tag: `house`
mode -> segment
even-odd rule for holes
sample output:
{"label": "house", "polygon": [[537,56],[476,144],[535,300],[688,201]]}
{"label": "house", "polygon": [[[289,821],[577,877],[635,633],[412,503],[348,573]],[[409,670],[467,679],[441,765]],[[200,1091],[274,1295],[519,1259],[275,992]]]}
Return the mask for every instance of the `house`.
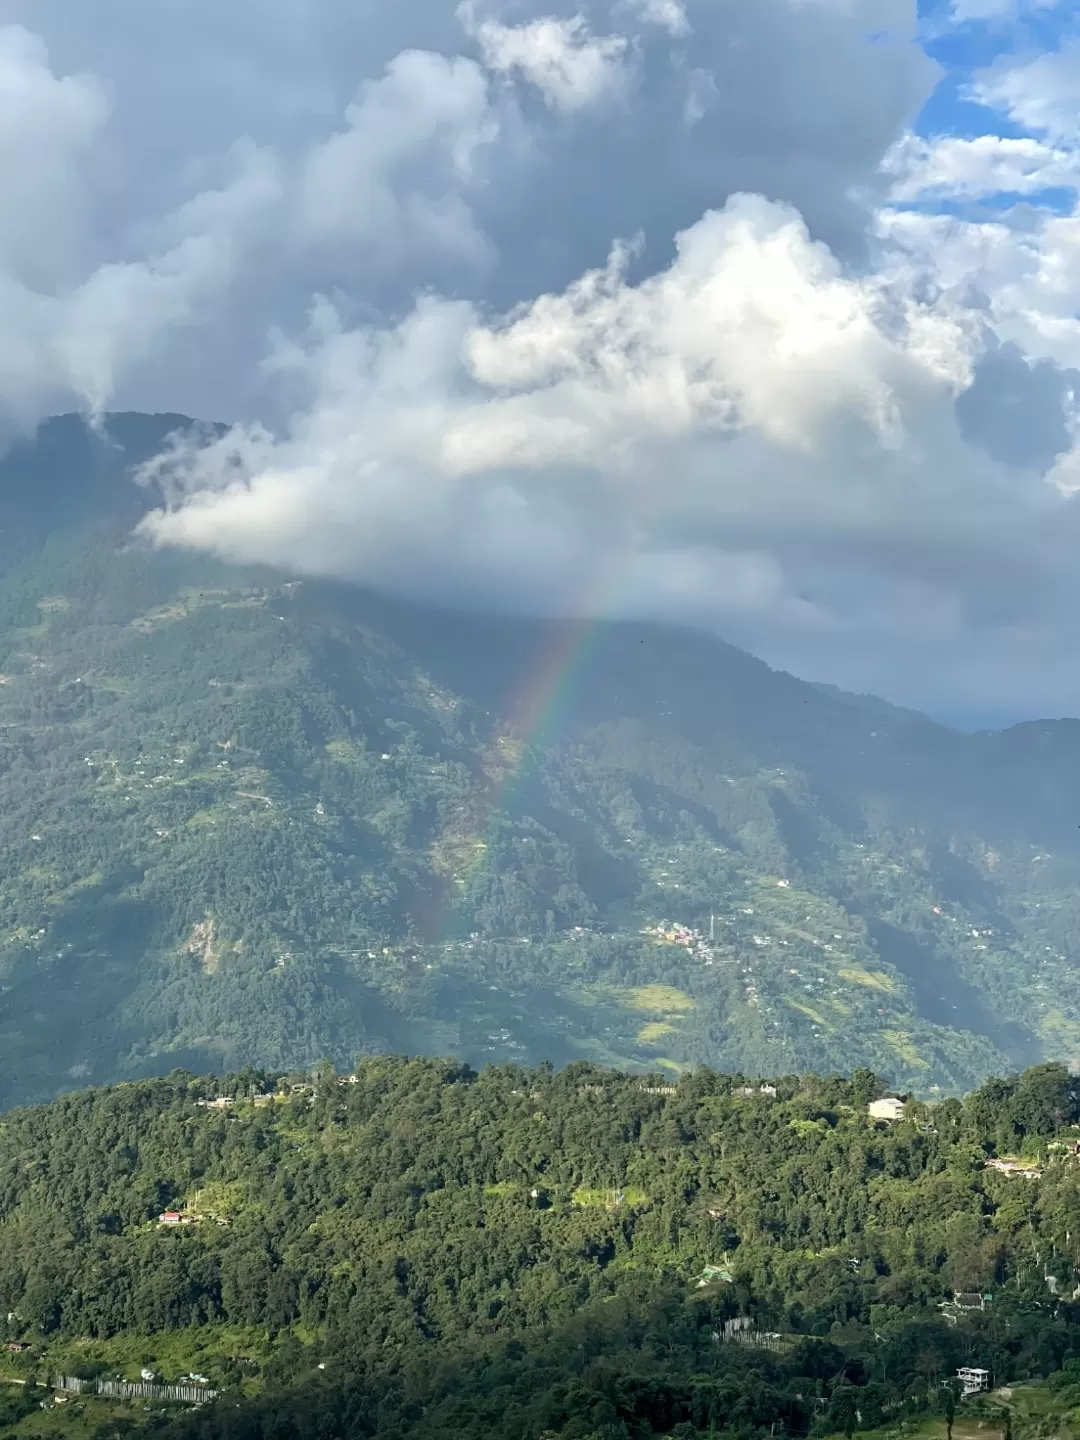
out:
{"label": "house", "polygon": [[965,1366],[958,1369],[957,1377],[961,1385],[961,1398],[967,1398],[973,1395],[989,1391],[991,1387],[990,1380],[990,1372],[985,1369]]}
{"label": "house", "polygon": [[697,1283],[697,1288],[703,1288],[713,1283],[734,1283],[732,1271],[726,1266],[720,1266],[706,1265]]}
{"label": "house", "polygon": [[958,1292],[949,1300],[941,1302],[939,1306],[943,1318],[951,1325],[955,1326],[962,1315],[984,1312],[992,1300],[992,1295],[973,1292]]}
{"label": "house", "polygon": [[180,1225],[184,1218],[180,1212],[175,1210],[167,1210],[159,1215],[159,1224],[164,1225]]}
{"label": "house", "polygon": [[886,1097],[870,1102],[866,1110],[871,1119],[889,1122],[899,1121],[904,1117],[905,1109],[905,1101],[895,1097]]}

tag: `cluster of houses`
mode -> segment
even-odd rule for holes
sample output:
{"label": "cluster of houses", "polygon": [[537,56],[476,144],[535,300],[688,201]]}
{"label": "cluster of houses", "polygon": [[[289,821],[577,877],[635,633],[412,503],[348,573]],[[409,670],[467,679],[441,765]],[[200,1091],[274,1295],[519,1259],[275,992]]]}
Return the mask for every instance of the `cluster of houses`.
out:
{"label": "cluster of houses", "polygon": [[[200,1107],[218,1111],[228,1111],[240,1103],[252,1103],[256,1105],[266,1105],[287,1100],[296,1095],[313,1094],[316,1086],[311,1082],[300,1081],[292,1083],[277,1091],[255,1093],[243,1096],[224,1095],[211,1098],[204,1098],[196,1100],[195,1104]],[[337,1078],[337,1085],[342,1086],[358,1084],[358,1077],[355,1073]]]}
{"label": "cluster of houses", "polygon": [[165,1228],[185,1226],[206,1222],[215,1223],[222,1227],[227,1227],[230,1222],[226,1217],[212,1212],[203,1213],[189,1210],[166,1209],[158,1216],[158,1225]]}
{"label": "cluster of houses", "polygon": [[656,925],[644,927],[640,933],[650,936],[659,943],[680,946],[707,964],[712,964],[715,958],[712,946],[703,934],[697,930],[677,922],[663,921]]}

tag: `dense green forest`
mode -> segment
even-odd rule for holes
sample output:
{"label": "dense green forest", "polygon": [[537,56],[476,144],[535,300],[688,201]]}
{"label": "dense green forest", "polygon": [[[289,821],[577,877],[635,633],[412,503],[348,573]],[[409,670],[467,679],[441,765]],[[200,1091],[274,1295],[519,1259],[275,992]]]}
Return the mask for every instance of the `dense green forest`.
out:
{"label": "dense green forest", "polygon": [[[184,1415],[139,1414],[140,1427],[173,1440],[340,1440],[377,1435],[382,1440],[642,1440],[651,1435],[807,1436],[872,1429],[901,1417],[941,1413],[956,1397],[945,1383],[962,1364],[989,1369],[997,1386],[1052,1375],[1070,1405],[1080,1404],[1080,1081],[1051,1064],[932,1105],[910,1100],[897,1122],[875,1122],[867,1108],[885,1087],[867,1070],[851,1078],[779,1077],[770,1088],[700,1069],[673,1084],[577,1064],[561,1071],[373,1057],[346,1078],[326,1067],[309,1082],[249,1072],[216,1080],[186,1074],[78,1093],[41,1108],[11,1111],[0,1130],[0,1326],[9,1345],[3,1374],[15,1378],[138,1376],[142,1366],[169,1382],[196,1368],[221,1395],[211,1407]],[[1007,1157],[1029,1164],[1029,1177],[993,1168]],[[34,1406],[30,1388],[6,1402],[16,1409]],[[190,1223],[160,1223],[169,1209]]]}
{"label": "dense green forest", "polygon": [[423,610],[353,590],[146,548],[134,530],[155,495],[131,475],[183,418],[124,415],[93,433],[74,416],[52,421],[0,461],[0,1106],[45,1099],[78,1085],[191,1069],[349,1065],[356,1053],[452,1054],[469,1063],[585,1060],[674,1076],[698,1064],[760,1072],[873,1068],[925,1096],[962,1092],[994,1073],[1080,1052],[1080,982],[1074,962],[1080,931],[1080,725],[1070,720],[965,736],[882,702],[800,682],[707,635],[632,624],[583,627]]}

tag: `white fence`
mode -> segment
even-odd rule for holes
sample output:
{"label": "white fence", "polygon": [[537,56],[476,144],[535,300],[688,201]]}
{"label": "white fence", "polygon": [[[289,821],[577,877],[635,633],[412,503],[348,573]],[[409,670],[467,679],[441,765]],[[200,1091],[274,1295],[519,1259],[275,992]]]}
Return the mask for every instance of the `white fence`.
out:
{"label": "white fence", "polygon": [[68,1376],[57,1376],[54,1386],[55,1390],[71,1393],[89,1394],[116,1399],[135,1399],[166,1400],[190,1403],[202,1403],[217,1398],[217,1391],[205,1385],[190,1383],[166,1385],[145,1381],[132,1382],[109,1380],[86,1380]]}

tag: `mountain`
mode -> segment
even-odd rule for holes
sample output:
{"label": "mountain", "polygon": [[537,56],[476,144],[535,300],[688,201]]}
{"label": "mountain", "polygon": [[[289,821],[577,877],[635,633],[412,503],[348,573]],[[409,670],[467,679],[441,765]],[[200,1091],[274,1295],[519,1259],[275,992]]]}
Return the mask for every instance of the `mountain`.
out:
{"label": "mountain", "polygon": [[563,1064],[576,1058],[674,1075],[701,1062],[751,1074],[869,1067],[918,1094],[965,1090],[989,1074],[1080,1052],[1080,723],[1061,720],[966,736],[904,709],[794,679],[707,634],[648,624],[570,624],[433,610],[338,586],[147,548],[131,532],[154,497],[130,477],[185,417],[116,415],[95,431],[71,415],[50,421],[0,463],[0,1104],[46,1098],[80,1083],[254,1063],[287,1069],[388,1051]]}
{"label": "mountain", "polygon": [[[717,1435],[821,1440],[857,1430],[947,1440],[948,1380],[962,1364],[990,1371],[999,1387],[1049,1375],[1038,1405],[1017,1408],[1016,1440],[1075,1436],[1080,1394],[1080,1262],[1074,1225],[1080,1190],[1080,1081],[1049,1065],[936,1105],[908,1102],[897,1120],[877,1123],[868,1110],[881,1089],[875,1077],[779,1079],[764,1091],[700,1068],[671,1086],[590,1066],[469,1068],[447,1061],[374,1057],[346,1078],[326,1069],[307,1085],[252,1071],[215,1080],[185,1074],[84,1092],[8,1115],[0,1129],[0,1434],[61,1440],[368,1440],[703,1440]],[[202,1377],[176,1399],[217,1401],[185,1415],[160,1406],[167,1392],[87,1398],[85,1390],[137,1381],[144,1370],[165,1387]],[[961,1436],[999,1435],[1007,1412],[964,1409]],[[71,1377],[58,1410],[49,1392],[57,1376]]]}

